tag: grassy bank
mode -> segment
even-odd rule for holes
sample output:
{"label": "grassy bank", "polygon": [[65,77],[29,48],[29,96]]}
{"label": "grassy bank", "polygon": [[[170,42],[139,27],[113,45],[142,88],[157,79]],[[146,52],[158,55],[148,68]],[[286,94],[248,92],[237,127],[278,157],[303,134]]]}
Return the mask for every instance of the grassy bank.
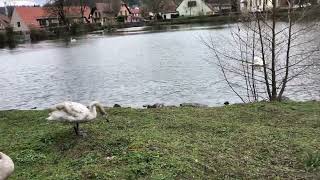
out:
{"label": "grassy bank", "polygon": [[307,102],[305,103],[281,103],[269,104],[265,103],[242,105],[238,105],[216,108],[171,108],[138,110],[132,109],[109,109],[111,123],[100,119],[94,123],[82,125],[89,135],[83,139],[75,136],[70,125],[46,123],[47,111],[0,111],[0,151],[5,152],[12,157],[16,165],[16,169],[12,179],[147,179],[192,179],[237,178],[241,179],[262,178],[304,178],[315,179],[320,177],[320,102]]}

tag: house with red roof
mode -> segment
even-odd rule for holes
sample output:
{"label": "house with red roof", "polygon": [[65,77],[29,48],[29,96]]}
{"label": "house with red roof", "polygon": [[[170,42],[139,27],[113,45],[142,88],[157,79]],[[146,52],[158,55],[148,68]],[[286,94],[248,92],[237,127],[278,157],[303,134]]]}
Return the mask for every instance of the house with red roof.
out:
{"label": "house with red roof", "polygon": [[130,9],[126,3],[122,3],[120,7],[120,9],[118,13],[118,17],[122,17],[124,23],[131,23],[142,22],[143,20],[143,18],[141,16],[141,12],[139,7],[131,8]]}
{"label": "house with red roof", "polygon": [[141,17],[141,11],[139,7],[132,7],[134,8],[130,8],[130,10],[133,16],[137,17]]}
{"label": "house with red roof", "polygon": [[[43,7],[31,7],[26,6],[22,7],[15,7],[12,16],[10,25],[13,27],[14,31],[23,32],[28,32],[32,29],[41,29],[50,26],[56,26],[60,24],[59,19],[57,15],[52,13],[47,9]],[[73,6],[75,7],[66,7],[66,17],[67,17],[71,23],[75,23],[84,22],[84,19],[82,17],[81,12],[81,8],[79,7]],[[90,8],[85,6],[84,11],[84,15],[85,17],[89,17],[90,12]]]}
{"label": "house with red roof", "polygon": [[15,31],[26,32],[30,31],[31,28],[36,28],[34,29],[40,28],[40,25],[38,21],[36,20],[40,17],[46,16],[46,13],[42,7],[15,7],[11,18],[11,23],[10,23],[14,30]]}
{"label": "house with red roof", "polygon": [[100,3],[95,3],[95,7],[91,8],[93,12],[91,17],[93,22],[98,23],[102,25],[111,25],[116,23],[116,18],[119,22],[128,23],[136,22],[140,22],[143,20],[141,14],[140,8],[138,7],[133,8],[129,8],[127,4],[122,2],[119,4],[112,1],[108,1],[110,2]]}
{"label": "house with red roof", "polygon": [[131,8],[130,10],[132,14],[131,15],[131,22],[141,22],[143,20],[141,12],[141,9],[138,7],[133,7],[135,8]]}

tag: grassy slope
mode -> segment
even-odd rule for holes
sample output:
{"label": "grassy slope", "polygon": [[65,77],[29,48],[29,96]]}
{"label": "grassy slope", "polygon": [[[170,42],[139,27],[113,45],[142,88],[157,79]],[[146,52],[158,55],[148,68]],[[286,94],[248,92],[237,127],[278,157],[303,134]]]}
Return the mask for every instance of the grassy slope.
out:
{"label": "grassy slope", "polygon": [[[10,155],[15,162],[16,170],[12,179],[133,179],[157,179],[242,178],[317,178],[320,174],[316,167],[320,166],[320,155],[316,154],[320,147],[320,104],[315,102],[297,103],[236,105],[227,107],[203,109],[189,108],[170,108],[147,110],[123,109],[109,109],[111,123],[100,120],[90,124],[81,125],[83,129],[87,130],[88,138],[76,138],[70,125],[46,123],[47,111],[0,111],[0,150]],[[107,159],[111,156],[116,156],[111,160]]]}

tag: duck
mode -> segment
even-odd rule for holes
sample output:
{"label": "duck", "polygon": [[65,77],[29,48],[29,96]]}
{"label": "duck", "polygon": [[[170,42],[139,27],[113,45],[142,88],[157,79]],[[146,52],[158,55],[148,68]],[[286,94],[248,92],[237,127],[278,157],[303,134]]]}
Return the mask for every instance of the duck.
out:
{"label": "duck", "polygon": [[4,180],[8,179],[10,175],[14,172],[14,164],[11,158],[5,154],[1,152],[0,153],[0,180]]}
{"label": "duck", "polygon": [[50,114],[49,112],[49,117],[45,119],[51,122],[65,122],[69,123],[74,124],[74,130],[76,134],[77,135],[81,135],[80,131],[79,130],[79,124],[82,123],[90,122],[94,121],[97,117],[97,108],[108,123],[109,121],[108,117],[107,119],[107,114],[104,109],[102,105],[97,101],[95,101],[91,102],[89,106],[86,106],[80,103],[68,101],[66,101],[55,105],[51,108],[49,108]]}

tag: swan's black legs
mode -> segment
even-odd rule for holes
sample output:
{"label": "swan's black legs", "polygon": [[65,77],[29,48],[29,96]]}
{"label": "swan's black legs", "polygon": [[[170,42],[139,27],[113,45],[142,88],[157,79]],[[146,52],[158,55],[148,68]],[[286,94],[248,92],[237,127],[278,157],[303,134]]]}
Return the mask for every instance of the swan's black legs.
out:
{"label": "swan's black legs", "polygon": [[76,123],[74,127],[75,132],[78,137],[79,134],[79,123]]}
{"label": "swan's black legs", "polygon": [[85,132],[81,131],[80,131],[79,127],[79,123],[76,123],[74,126],[74,130],[77,136],[79,136],[86,137],[87,135]]}

